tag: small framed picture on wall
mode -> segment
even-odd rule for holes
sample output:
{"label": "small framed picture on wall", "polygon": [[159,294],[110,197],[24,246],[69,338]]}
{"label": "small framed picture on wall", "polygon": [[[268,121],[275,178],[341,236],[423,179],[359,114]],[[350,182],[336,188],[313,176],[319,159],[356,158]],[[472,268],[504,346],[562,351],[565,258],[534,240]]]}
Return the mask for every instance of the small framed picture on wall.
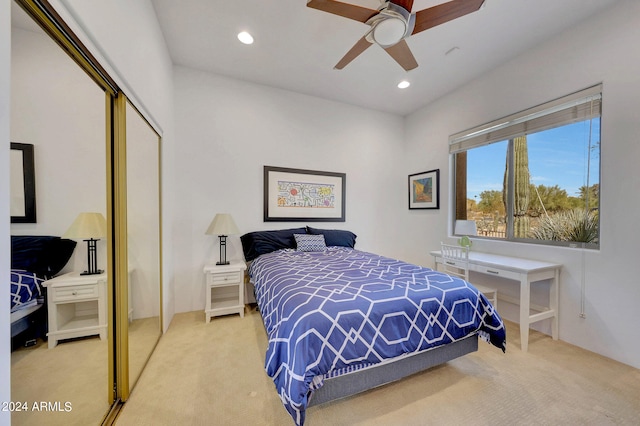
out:
{"label": "small framed picture on wall", "polygon": [[439,169],[408,175],[408,181],[409,209],[439,209]]}

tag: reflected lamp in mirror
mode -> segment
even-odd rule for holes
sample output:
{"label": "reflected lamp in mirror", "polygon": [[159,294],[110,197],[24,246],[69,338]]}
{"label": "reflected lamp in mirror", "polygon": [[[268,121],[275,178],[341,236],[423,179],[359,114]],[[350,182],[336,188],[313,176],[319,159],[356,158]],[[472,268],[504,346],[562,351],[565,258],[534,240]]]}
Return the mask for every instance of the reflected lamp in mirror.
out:
{"label": "reflected lamp in mirror", "polygon": [[213,220],[204,234],[213,235],[218,235],[220,240],[220,261],[215,264],[217,265],[227,265],[230,263],[226,257],[226,240],[228,235],[240,233],[231,215],[226,213],[224,214],[216,214]]}
{"label": "reflected lamp in mirror", "polygon": [[463,236],[458,240],[459,245],[465,247],[471,247],[472,243],[469,236],[477,236],[477,231],[476,222],[473,220],[456,220],[454,232],[455,235],[459,235]]}
{"label": "reflected lamp in mirror", "polygon": [[97,241],[106,236],[106,221],[104,217],[101,213],[93,213],[85,212],[79,214],[68,230],[63,234],[62,238],[77,239],[81,239],[87,242],[87,270],[81,273],[81,275],[93,275],[105,272],[97,268]]}

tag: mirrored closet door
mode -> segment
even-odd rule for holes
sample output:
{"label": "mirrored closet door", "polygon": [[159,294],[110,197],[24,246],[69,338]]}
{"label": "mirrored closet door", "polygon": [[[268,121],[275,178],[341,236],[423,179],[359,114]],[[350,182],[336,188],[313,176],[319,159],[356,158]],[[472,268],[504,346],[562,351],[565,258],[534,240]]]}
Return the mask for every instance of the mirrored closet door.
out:
{"label": "mirrored closet door", "polygon": [[127,319],[129,391],[133,388],[161,334],[161,244],[160,183],[160,137],[131,104],[126,102],[126,132],[127,218],[127,260],[128,264]]}
{"label": "mirrored closet door", "polygon": [[[53,274],[55,283],[61,280],[70,288],[49,292],[57,295],[45,305],[56,314],[44,323],[44,331],[35,345],[18,347],[12,353],[12,399],[29,402],[40,401],[55,403],[56,412],[46,411],[41,418],[14,413],[11,424],[112,424],[122,403],[126,401],[161,335],[162,284],[160,137],[46,0],[18,0],[12,6],[12,106],[11,115],[12,141],[34,144],[38,223],[12,225],[12,235],[66,235],[77,242],[67,266]],[[87,213],[96,213],[105,220],[97,246],[97,266],[102,272],[86,275],[79,273],[89,267],[87,237],[74,231],[74,219]],[[62,329],[70,324],[78,326],[71,333]]]}
{"label": "mirrored closet door", "polygon": [[[12,328],[19,320],[27,320],[27,328],[12,338],[11,369],[11,399],[26,404],[11,414],[11,425],[100,424],[111,405],[108,389],[113,382],[109,373],[109,315],[108,284],[112,278],[107,266],[108,244],[106,226],[108,215],[106,130],[109,125],[105,111],[105,91],[84,72],[18,4],[12,2],[11,111],[11,141],[31,145],[34,155],[36,221],[32,223],[15,223],[11,225],[12,243],[12,264],[23,254],[27,262],[19,267],[45,281],[40,283],[41,296],[33,312],[22,318],[17,317],[31,308],[19,309],[12,316]],[[71,229],[74,222],[88,213],[98,214],[102,232],[95,235],[97,268],[105,272],[88,275],[80,275],[88,269],[87,256],[86,229]],[[50,237],[65,237],[73,244],[69,250]],[[34,271],[26,264],[30,261],[44,266]]]}

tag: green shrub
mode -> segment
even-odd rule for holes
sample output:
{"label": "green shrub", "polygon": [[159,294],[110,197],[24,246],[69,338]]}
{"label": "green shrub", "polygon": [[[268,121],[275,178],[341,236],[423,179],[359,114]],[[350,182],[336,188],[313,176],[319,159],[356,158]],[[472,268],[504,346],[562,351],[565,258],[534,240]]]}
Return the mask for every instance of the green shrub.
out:
{"label": "green shrub", "polygon": [[598,211],[587,212],[581,209],[573,209],[559,212],[550,216],[544,216],[540,218],[539,225],[532,230],[532,235],[534,239],[561,241],[583,242],[590,243],[597,243],[599,238],[598,215]]}

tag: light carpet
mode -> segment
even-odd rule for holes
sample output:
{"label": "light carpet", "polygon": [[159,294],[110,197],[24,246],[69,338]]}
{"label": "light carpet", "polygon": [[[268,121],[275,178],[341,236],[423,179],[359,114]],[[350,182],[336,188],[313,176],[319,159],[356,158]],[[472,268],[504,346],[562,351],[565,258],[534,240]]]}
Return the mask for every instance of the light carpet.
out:
{"label": "light carpet", "polygon": [[[36,346],[19,348],[11,353],[11,398],[14,403],[20,403],[20,410],[13,410],[10,421],[13,426],[30,425],[65,426],[75,425],[83,426],[100,424],[110,407],[108,391],[109,387],[108,372],[108,341],[93,337],[66,340],[61,342],[54,348],[49,349],[47,343],[38,338]],[[133,320],[129,325],[129,350],[130,380],[135,380],[142,369],[160,333],[158,317]]]}
{"label": "light carpet", "polygon": [[[397,382],[352,397],[310,408],[307,412],[306,426],[329,425],[640,425],[640,371],[534,331],[530,332],[529,353],[520,352],[518,326],[507,322],[508,345],[506,354],[481,341],[479,351]],[[254,309],[241,318],[237,315],[218,317],[206,325],[203,311],[176,314],[169,329],[160,341],[129,400],[124,406],[116,422],[118,426],[171,425],[287,425],[294,424],[280,402],[273,383],[263,369],[267,339],[259,314]]]}

